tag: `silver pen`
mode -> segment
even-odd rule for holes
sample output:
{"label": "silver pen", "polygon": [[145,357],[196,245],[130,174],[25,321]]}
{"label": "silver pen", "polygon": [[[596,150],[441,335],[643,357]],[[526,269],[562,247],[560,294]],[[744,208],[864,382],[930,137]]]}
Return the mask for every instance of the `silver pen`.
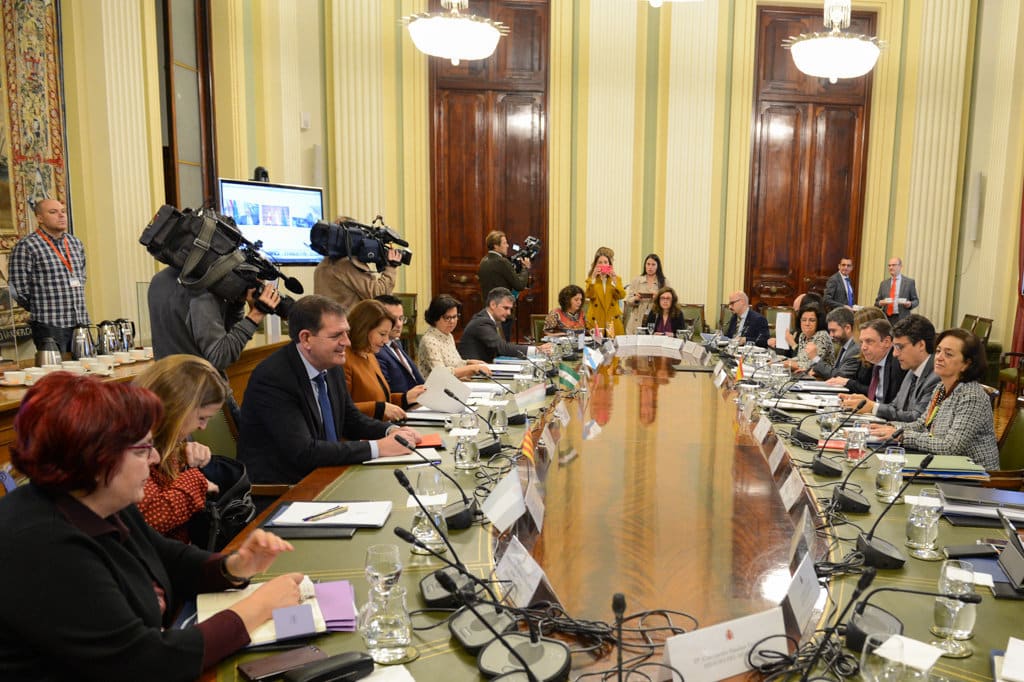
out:
{"label": "silver pen", "polygon": [[407,470],[415,469],[430,466],[442,464],[440,460],[433,460],[429,462],[424,462],[407,466],[404,468]]}

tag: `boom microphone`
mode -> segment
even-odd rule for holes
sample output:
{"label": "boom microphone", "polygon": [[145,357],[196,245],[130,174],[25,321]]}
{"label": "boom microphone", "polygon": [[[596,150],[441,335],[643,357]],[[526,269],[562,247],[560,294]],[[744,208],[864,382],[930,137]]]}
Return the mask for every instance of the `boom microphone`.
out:
{"label": "boom microphone", "polygon": [[811,467],[813,472],[821,476],[834,477],[842,475],[842,467],[824,458],[823,453],[825,448],[832,437],[836,433],[846,425],[866,403],[867,399],[862,399],[844,419],[828,435],[823,441],[821,446],[813,458]]}
{"label": "boom microphone", "polygon": [[557,390],[552,379],[558,375],[558,370],[553,367],[550,369],[545,370],[541,365],[530,358],[526,352],[518,351],[515,356],[525,360],[535,368],[541,371],[548,381],[548,385],[545,390],[546,395],[553,395]]}
{"label": "boom microphone", "polygon": [[880,522],[906,490],[921,474],[930,464],[934,458],[934,454],[930,454],[923,459],[919,468],[901,488],[896,496],[879,515],[868,533],[859,533],[856,543],[856,549],[864,555],[864,565],[889,569],[901,568],[906,563],[906,558],[902,551],[887,541],[874,537],[875,530]]}
{"label": "boom microphone", "polygon": [[948,594],[936,591],[918,590],[894,587],[881,587],[871,591],[856,606],[846,627],[846,646],[853,651],[861,652],[868,633],[878,633],[898,635],[903,633],[903,622],[889,611],[867,603],[876,594],[884,591],[939,597],[960,601],[966,604],[976,604],[982,601],[981,595],[974,592],[963,594]]}
{"label": "boom microphone", "polygon": [[480,412],[461,399],[453,392],[449,388],[444,388],[443,391],[446,395],[456,401],[467,409],[479,419],[485,423],[489,429],[494,440],[494,444],[490,444],[479,448],[481,456],[490,457],[501,452],[501,442],[499,437],[489,419],[484,417]]}
{"label": "boom microphone", "polygon": [[848,481],[854,472],[890,442],[898,439],[904,431],[905,427],[897,430],[887,439],[874,448],[864,457],[857,462],[851,469],[840,485],[833,490],[831,506],[834,510],[856,513],[867,513],[870,509],[870,503],[863,495],[852,490],[847,490]]}
{"label": "boom microphone", "polygon": [[869,567],[864,570],[850,599],[831,626],[824,631],[821,642],[808,662],[801,677],[799,682],[807,682],[814,667],[820,659],[827,644],[849,610],[863,591],[867,589],[876,576],[876,572],[874,568]]}
{"label": "boom microphone", "polygon": [[426,463],[434,468],[451,482],[460,492],[463,501],[445,505],[444,512],[446,523],[450,529],[462,530],[470,527],[474,520],[477,508],[476,500],[469,497],[457,480],[445,471],[435,462],[431,460],[422,453],[412,444],[400,435],[395,435],[394,439],[399,444],[405,447],[417,455]]}

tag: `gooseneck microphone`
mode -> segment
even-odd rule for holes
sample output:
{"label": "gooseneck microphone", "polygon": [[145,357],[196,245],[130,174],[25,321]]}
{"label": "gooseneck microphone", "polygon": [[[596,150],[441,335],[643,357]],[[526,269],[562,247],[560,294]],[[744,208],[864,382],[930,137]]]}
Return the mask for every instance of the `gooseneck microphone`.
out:
{"label": "gooseneck microphone", "polygon": [[982,602],[982,596],[974,592],[963,594],[948,594],[943,592],[892,587],[875,588],[863,598],[854,609],[846,628],[846,646],[853,651],[861,653],[867,635],[872,633],[895,634],[903,634],[903,622],[891,613],[877,606],[868,604],[869,600],[879,592],[889,592],[940,597],[959,601],[966,604],[976,604]]}
{"label": "gooseneck microphone", "polygon": [[[441,569],[426,576],[420,583],[421,594],[429,606],[454,606],[458,604],[458,595],[441,587],[437,579],[438,574],[450,569]],[[456,551],[433,517],[427,510],[416,493],[408,478],[403,471],[396,469],[393,474],[403,488],[409,493],[432,526],[440,536],[446,547],[451,552],[455,565],[465,568]]]}
{"label": "gooseneck microphone", "polygon": [[480,448],[480,456],[491,457],[501,452],[502,448],[502,439],[498,437],[498,431],[495,431],[495,427],[491,424],[489,419],[480,414],[480,411],[472,408],[470,404],[454,393],[451,388],[444,388],[444,394],[450,397],[472,413],[490,429],[490,434],[495,439],[496,449],[494,445],[487,445]]}
{"label": "gooseneck microphone", "polygon": [[450,529],[462,530],[470,527],[474,520],[477,508],[476,498],[471,499],[455,478],[441,468],[439,464],[427,457],[405,438],[397,434],[393,437],[397,443],[408,449],[418,456],[426,463],[435,469],[451,482],[458,490],[462,498],[461,502],[455,502],[444,507],[445,520]]}
{"label": "gooseneck microphone", "polygon": [[835,477],[842,475],[842,466],[826,459],[823,455],[825,449],[832,437],[849,422],[866,403],[867,399],[863,399],[856,404],[853,409],[824,439],[818,451],[813,458],[811,468],[814,473],[822,476]]}
{"label": "gooseneck microphone", "polygon": [[526,360],[529,363],[534,367],[542,372],[548,381],[548,385],[546,389],[546,395],[553,395],[557,390],[552,379],[558,375],[558,370],[554,368],[545,370],[540,364],[528,357],[528,354],[521,351],[518,351],[515,357]]}
{"label": "gooseneck microphone", "polygon": [[817,445],[818,438],[802,430],[804,423],[808,420],[813,418],[831,414],[844,413],[848,410],[843,407],[819,412],[814,412],[805,416],[798,421],[795,428],[791,429],[789,433],[790,437],[799,441],[806,446],[811,445]]}
{"label": "gooseneck microphone", "polygon": [[904,431],[905,427],[897,430],[888,438],[871,450],[866,456],[862,458],[853,466],[839,486],[833,489],[831,508],[840,511],[856,513],[867,513],[870,509],[870,503],[865,496],[855,491],[846,489],[848,482],[853,473],[890,442],[898,439]]}
{"label": "gooseneck microphone", "polygon": [[529,682],[539,682],[538,678],[534,675],[526,661],[518,651],[504,637],[496,628],[480,614],[473,604],[474,596],[470,594],[463,594],[448,574],[439,574],[438,579],[442,587],[452,592],[461,594],[464,604],[494,636],[496,641],[500,642],[508,652],[519,664],[528,677]]}
{"label": "gooseneck microphone", "polygon": [[867,567],[861,575],[850,599],[833,624],[824,631],[821,642],[808,662],[800,678],[800,682],[807,682],[815,666],[823,654],[825,648],[847,613],[859,597],[870,585],[876,575],[875,568]]}
{"label": "gooseneck microphone", "polygon": [[624,678],[623,655],[623,649],[624,645],[623,638],[623,623],[626,606],[626,602],[624,594],[620,593],[614,593],[612,603],[612,609],[615,616],[616,624],[616,634],[618,642],[617,660],[618,678],[619,682],[622,682]]}
{"label": "gooseneck microphone", "polygon": [[488,380],[502,388],[506,393],[514,395],[516,393],[512,390],[505,384],[499,381],[490,375],[484,374],[483,376]]}
{"label": "gooseneck microphone", "polygon": [[867,534],[861,533],[857,536],[856,549],[864,555],[864,565],[880,568],[889,569],[901,568],[906,563],[906,558],[902,551],[892,544],[874,536],[877,526],[899,498],[930,464],[934,458],[934,454],[930,454],[922,460],[919,468],[901,488],[896,496],[879,515]]}

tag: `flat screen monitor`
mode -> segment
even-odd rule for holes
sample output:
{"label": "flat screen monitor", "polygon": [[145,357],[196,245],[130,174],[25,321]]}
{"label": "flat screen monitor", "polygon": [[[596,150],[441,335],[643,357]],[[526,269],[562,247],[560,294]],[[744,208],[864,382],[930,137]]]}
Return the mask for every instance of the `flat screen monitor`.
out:
{"label": "flat screen monitor", "polygon": [[257,181],[224,179],[219,180],[220,212],[234,220],[245,238],[252,242],[262,241],[262,253],[279,265],[298,265],[317,264],[323,257],[310,248],[310,230],[317,221],[324,220],[323,193],[322,188],[265,183]]}

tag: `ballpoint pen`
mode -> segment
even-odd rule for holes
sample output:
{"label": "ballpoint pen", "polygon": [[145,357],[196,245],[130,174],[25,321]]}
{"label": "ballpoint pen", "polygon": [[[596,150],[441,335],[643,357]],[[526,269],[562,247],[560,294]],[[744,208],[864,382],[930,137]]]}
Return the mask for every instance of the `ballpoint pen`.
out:
{"label": "ballpoint pen", "polygon": [[405,467],[406,470],[415,469],[423,467],[437,465],[441,464],[441,460],[433,460],[429,462],[424,462],[411,465]]}
{"label": "ballpoint pen", "polygon": [[313,515],[303,518],[302,521],[307,522],[318,521],[338,515],[343,514],[348,511],[347,505],[339,505]]}

